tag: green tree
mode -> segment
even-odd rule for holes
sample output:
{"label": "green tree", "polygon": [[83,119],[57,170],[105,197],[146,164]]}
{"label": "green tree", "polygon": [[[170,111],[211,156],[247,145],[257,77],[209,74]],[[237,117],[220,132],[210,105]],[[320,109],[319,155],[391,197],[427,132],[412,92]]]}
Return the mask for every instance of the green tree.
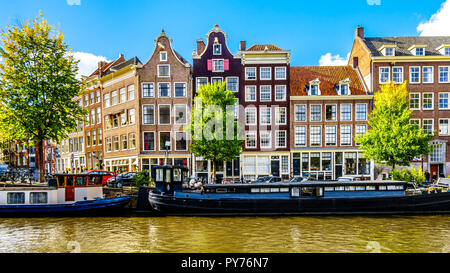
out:
{"label": "green tree", "polygon": [[410,124],[410,120],[412,116],[412,110],[409,109],[408,92],[406,88],[406,83],[400,85],[391,83],[387,84],[381,86],[381,90],[375,93],[374,109],[369,116],[369,124],[371,128],[364,134],[360,135],[355,138],[356,142],[360,143],[366,157],[380,164],[386,162],[394,170],[397,165],[405,166],[409,164],[415,157],[429,154],[431,150],[429,142],[433,136],[424,132],[423,129],[414,124]]}
{"label": "green tree", "polygon": [[216,163],[223,161],[231,161],[241,154],[243,141],[240,135],[241,127],[236,120],[234,112],[236,99],[233,92],[226,90],[226,83],[217,83],[213,85],[209,83],[200,87],[197,91],[197,97],[195,98],[191,116],[191,122],[185,129],[190,132],[192,141],[189,150],[197,156],[201,156],[207,160],[211,160],[213,167],[213,180],[216,176]]}
{"label": "green tree", "polygon": [[2,110],[0,114],[0,136],[5,140],[31,142],[36,146],[37,159],[39,164],[39,180],[43,181],[44,158],[43,141],[48,140],[59,142],[75,129],[78,122],[83,120],[86,113],[73,98],[81,94],[81,83],[75,78],[78,70],[77,62],[69,52],[68,45],[64,43],[62,32],[55,30],[41,15],[32,21],[19,26],[7,26],[5,30],[1,31],[1,41],[0,54],[4,61],[0,65],[0,106]]}

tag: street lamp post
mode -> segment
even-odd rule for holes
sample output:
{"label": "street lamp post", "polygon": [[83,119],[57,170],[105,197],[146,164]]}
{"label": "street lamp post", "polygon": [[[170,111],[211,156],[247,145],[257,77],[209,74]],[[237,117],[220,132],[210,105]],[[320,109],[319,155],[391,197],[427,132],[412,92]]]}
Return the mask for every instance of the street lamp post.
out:
{"label": "street lamp post", "polygon": [[165,150],[166,148],[165,155],[165,164],[167,167],[168,159],[168,151],[171,144],[171,143],[170,141],[166,141],[165,144]]}

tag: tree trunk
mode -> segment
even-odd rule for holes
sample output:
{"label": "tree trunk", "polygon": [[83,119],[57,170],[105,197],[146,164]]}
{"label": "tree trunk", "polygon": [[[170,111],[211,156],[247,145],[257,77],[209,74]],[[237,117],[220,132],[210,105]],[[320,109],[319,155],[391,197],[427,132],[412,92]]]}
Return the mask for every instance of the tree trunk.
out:
{"label": "tree trunk", "polygon": [[40,183],[44,183],[45,181],[44,172],[45,152],[43,146],[43,140],[40,140],[35,143],[37,159],[38,167],[38,179]]}
{"label": "tree trunk", "polygon": [[[395,170],[396,165],[397,164],[393,163],[391,173]],[[391,176],[391,180],[394,180],[394,178],[395,177]]]}
{"label": "tree trunk", "polygon": [[213,179],[212,183],[215,184],[216,184],[216,162],[217,161],[213,160],[213,176],[212,181]]}

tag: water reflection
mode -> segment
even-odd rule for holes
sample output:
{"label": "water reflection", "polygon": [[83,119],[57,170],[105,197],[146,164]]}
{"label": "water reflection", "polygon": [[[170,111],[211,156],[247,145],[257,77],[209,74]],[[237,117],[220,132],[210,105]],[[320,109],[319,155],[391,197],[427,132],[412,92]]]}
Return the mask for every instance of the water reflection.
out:
{"label": "water reflection", "polygon": [[317,253],[334,252],[450,252],[450,216],[412,216],[410,217],[250,217],[228,218],[176,217],[134,218],[60,218],[26,219],[0,219],[0,252],[54,253],[59,252],[81,252],[85,253],[106,252],[122,252],[131,253],[148,252],[152,253],[165,252],[173,253],[182,252],[217,252],[221,253],[256,252],[271,252],[296,253],[313,252]]}

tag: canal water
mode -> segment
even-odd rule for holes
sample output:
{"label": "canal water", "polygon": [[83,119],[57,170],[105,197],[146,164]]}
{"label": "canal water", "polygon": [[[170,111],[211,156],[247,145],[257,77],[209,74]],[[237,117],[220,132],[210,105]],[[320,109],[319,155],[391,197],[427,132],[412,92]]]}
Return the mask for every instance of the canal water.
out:
{"label": "canal water", "polygon": [[354,252],[358,253],[375,252],[415,253],[420,252],[450,252],[450,216],[400,216],[395,217],[248,217],[226,218],[186,217],[89,218],[60,218],[0,219],[0,253],[14,252],[27,253],[66,253],[70,252],[93,253],[103,252],[110,253],[184,253],[212,252],[217,253],[295,253]]}

